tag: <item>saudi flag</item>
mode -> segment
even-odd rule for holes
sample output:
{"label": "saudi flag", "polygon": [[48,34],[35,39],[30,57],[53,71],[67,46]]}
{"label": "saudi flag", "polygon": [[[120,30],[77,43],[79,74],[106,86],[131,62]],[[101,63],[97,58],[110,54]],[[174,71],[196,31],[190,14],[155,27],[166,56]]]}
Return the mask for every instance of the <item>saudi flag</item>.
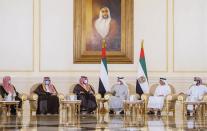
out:
{"label": "saudi flag", "polygon": [[102,42],[102,52],[101,67],[100,72],[99,83],[99,87],[98,91],[102,96],[103,97],[105,93],[110,91],[109,87],[108,72],[107,66],[106,53],[106,43],[104,39]]}
{"label": "saudi flag", "polygon": [[141,94],[145,93],[149,93],[149,89],[148,78],[146,64],[145,59],[144,48],[143,43],[144,45],[144,41],[142,39],[141,47],[140,56],[138,64],[138,75],[137,79],[138,78],[136,82],[136,93],[141,95]]}

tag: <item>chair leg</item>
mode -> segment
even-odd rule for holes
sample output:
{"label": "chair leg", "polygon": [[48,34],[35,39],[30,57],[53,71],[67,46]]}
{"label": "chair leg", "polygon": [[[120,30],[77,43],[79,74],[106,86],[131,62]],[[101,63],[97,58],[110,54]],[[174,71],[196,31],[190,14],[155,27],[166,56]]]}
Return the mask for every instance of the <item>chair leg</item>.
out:
{"label": "chair leg", "polygon": [[173,109],[173,117],[175,117],[175,109]]}
{"label": "chair leg", "polygon": [[32,116],[32,110],[30,110],[30,116]]}
{"label": "chair leg", "polygon": [[168,117],[169,114],[169,103],[167,101],[166,106],[166,113]]}
{"label": "chair leg", "polygon": [[185,105],[183,101],[182,102],[182,111],[184,115],[185,113]]}
{"label": "chair leg", "polygon": [[147,106],[147,100],[143,101],[145,102],[145,109],[144,107],[145,113],[147,113],[147,109],[148,111]]}
{"label": "chair leg", "polygon": [[20,113],[22,117],[23,115],[23,109],[20,109]]}

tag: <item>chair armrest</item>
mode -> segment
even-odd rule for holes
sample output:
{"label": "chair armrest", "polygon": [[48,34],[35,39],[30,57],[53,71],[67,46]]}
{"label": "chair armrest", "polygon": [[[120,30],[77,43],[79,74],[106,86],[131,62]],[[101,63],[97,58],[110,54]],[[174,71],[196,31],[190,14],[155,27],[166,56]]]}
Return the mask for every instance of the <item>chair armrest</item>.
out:
{"label": "chair armrest", "polygon": [[22,101],[26,101],[28,99],[28,95],[24,93],[20,93],[22,94],[19,94],[19,96]]}
{"label": "chair armrest", "polygon": [[180,93],[180,95],[179,93],[177,97],[178,101],[185,101],[187,97],[187,95],[183,93]]}
{"label": "chair armrest", "polygon": [[106,94],[105,92],[104,99],[109,100],[109,99],[112,95],[112,93],[111,92],[107,92]]}
{"label": "chair armrest", "polygon": [[129,95],[129,100],[130,98],[131,97],[135,97],[136,100],[139,100],[141,98],[139,94],[134,93]]}
{"label": "chair armrest", "polygon": [[141,95],[141,100],[143,100],[147,101],[150,95],[151,94],[145,94],[147,93]]}
{"label": "chair armrest", "polygon": [[38,95],[34,93],[33,92],[30,96],[29,98],[28,96],[28,99],[33,101],[37,101],[38,97]]}
{"label": "chair armrest", "polygon": [[101,94],[100,93],[96,93],[95,96],[96,100],[100,100],[101,98]]}
{"label": "chair armrest", "polygon": [[203,101],[206,101],[207,103],[207,94],[206,92],[203,96]]}
{"label": "chair armrest", "polygon": [[176,101],[177,99],[177,94],[170,94],[166,96],[166,100],[169,101]]}
{"label": "chair armrest", "polygon": [[65,98],[64,94],[60,93],[57,94],[57,95],[59,99],[60,100],[64,100]]}

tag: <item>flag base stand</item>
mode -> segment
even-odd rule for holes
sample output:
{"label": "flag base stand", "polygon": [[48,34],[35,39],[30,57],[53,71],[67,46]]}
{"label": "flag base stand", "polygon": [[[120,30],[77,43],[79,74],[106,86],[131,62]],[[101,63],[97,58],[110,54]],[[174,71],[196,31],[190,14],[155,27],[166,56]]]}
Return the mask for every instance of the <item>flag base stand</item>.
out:
{"label": "flag base stand", "polygon": [[100,101],[102,105],[102,106],[99,111],[100,114],[104,114],[108,113],[108,110],[105,108],[104,103],[109,101],[108,100],[108,99],[101,98]]}
{"label": "flag base stand", "polygon": [[108,111],[106,108],[101,108],[99,113],[101,114],[105,114],[109,112]]}

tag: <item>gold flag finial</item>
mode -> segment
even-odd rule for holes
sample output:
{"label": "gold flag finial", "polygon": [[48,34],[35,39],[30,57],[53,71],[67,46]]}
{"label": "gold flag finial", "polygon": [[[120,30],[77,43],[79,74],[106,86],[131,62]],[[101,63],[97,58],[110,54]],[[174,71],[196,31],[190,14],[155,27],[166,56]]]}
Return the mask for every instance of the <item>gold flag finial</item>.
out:
{"label": "gold flag finial", "polygon": [[141,48],[145,47],[144,46],[144,39],[142,39],[141,44]]}
{"label": "gold flag finial", "polygon": [[105,48],[106,46],[106,40],[104,39],[102,39],[102,48]]}

